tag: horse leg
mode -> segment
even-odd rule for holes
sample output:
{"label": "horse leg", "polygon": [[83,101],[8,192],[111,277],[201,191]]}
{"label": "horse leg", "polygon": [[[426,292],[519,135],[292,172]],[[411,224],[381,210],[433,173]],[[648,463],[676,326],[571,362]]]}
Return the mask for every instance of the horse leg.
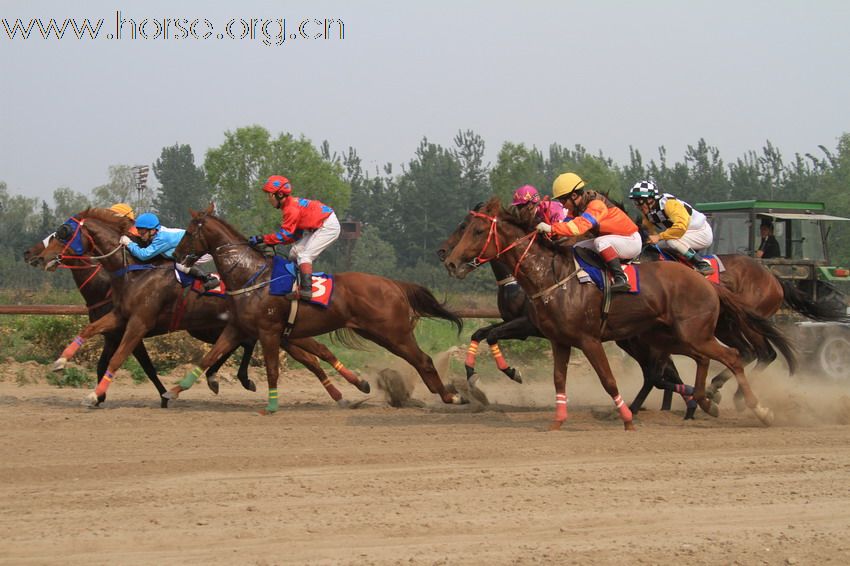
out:
{"label": "horse leg", "polygon": [[256,346],[256,341],[254,340],[242,342],[243,353],[237,373],[237,377],[244,389],[254,392],[257,390],[256,384],[249,378],[248,370],[253,353]]}
{"label": "horse leg", "polygon": [[[776,351],[773,348],[769,348],[770,356],[768,360],[762,361],[758,361],[751,374],[752,376],[761,372],[776,359],[777,355]],[[733,398],[734,403],[737,411],[742,412],[746,407],[745,397],[743,391],[739,385]],[[743,366],[745,366],[755,357],[751,355],[744,356]]]}
{"label": "horse leg", "polygon": [[490,330],[487,337],[487,341],[499,369],[512,380],[518,383],[522,383],[522,377],[519,369],[509,366],[502,355],[497,342],[502,339],[517,339],[524,340],[530,336],[542,337],[541,333],[530,321],[527,317],[521,317],[505,323],[497,325]]}
{"label": "horse leg", "polygon": [[285,340],[281,342],[281,347],[290,354],[292,358],[303,365],[315,375],[332,399],[341,407],[345,407],[346,403],[340,392],[331,381],[318,362],[317,358],[293,343]]}
{"label": "horse leg", "polygon": [[278,395],[279,361],[280,339],[278,334],[274,332],[264,332],[259,335],[259,340],[262,346],[268,384],[268,403],[265,409],[260,410],[258,414],[265,415],[271,415],[278,411],[279,405]]}
{"label": "horse leg", "polygon": [[635,427],[633,421],[633,417],[631,412],[622,399],[619,393],[615,378],[611,369],[605,353],[602,344],[599,340],[588,338],[584,342],[580,347],[596,372],[601,383],[606,392],[611,396],[623,422],[625,431],[634,431]]}
{"label": "horse leg", "polygon": [[360,379],[356,374],[345,366],[332,352],[328,347],[314,339],[310,338],[291,339],[290,342],[295,344],[302,349],[324,361],[330,365],[345,379],[363,393],[368,394],[371,390],[370,383],[366,380]]}
{"label": "horse leg", "polygon": [[[678,371],[673,363],[671,358],[667,355],[667,360],[661,373],[660,381],[663,383],[667,383],[677,385],[684,385],[679,375]],[[661,409],[663,411],[667,411],[671,410],[672,401],[672,397],[675,390],[670,390],[665,388],[664,390]],[[688,400],[685,394],[680,393],[687,404]],[[696,404],[692,403],[694,408],[696,408]]]}
{"label": "horse leg", "polygon": [[84,404],[92,407],[97,406],[98,399],[101,395],[105,395],[114,378],[115,374],[130,354],[142,340],[144,336],[150,329],[150,325],[146,325],[144,321],[139,317],[131,317],[126,326],[121,341],[110,359],[108,366],[102,378],[98,383],[94,391],[85,397]]}
{"label": "horse leg", "polygon": [[138,344],[133,350],[133,355],[140,365],[148,378],[157,390],[160,397],[161,408],[167,408],[168,404],[168,399],[163,398],[162,394],[166,392],[166,389],[159,378],[156,370],[142,339]]}
{"label": "horse leg", "polygon": [[568,415],[567,406],[568,400],[566,392],[566,386],[567,372],[571,351],[571,347],[558,344],[553,341],[551,343],[553,355],[553,378],[556,395],[556,410],[555,417],[548,430],[559,430],[566,419]]}
{"label": "horse leg", "polygon": [[[696,371],[695,384],[693,390],[693,399],[705,412],[714,417],[719,416],[719,410],[716,404],[711,401],[705,394],[705,382],[707,377],[709,365],[709,358],[701,355],[694,355],[692,357],[696,363]],[[688,414],[686,414],[686,419],[688,418]]]}
{"label": "horse leg", "polygon": [[224,355],[234,350],[239,342],[239,333],[234,324],[228,324],[221,333],[211,349],[202,359],[200,363],[191,370],[170,390],[161,395],[167,399],[177,399],[182,391],[188,390],[203,373]]}
{"label": "horse leg", "polygon": [[389,337],[385,337],[357,327],[355,332],[367,339],[381,346],[406,361],[415,368],[420,377],[431,393],[438,394],[445,404],[466,404],[470,402],[460,394],[449,392],[445,387],[430,357],[420,349],[411,330],[394,334]]}
{"label": "horse leg", "polygon": [[124,321],[116,315],[114,310],[101,318],[88,324],[72,341],[63,351],[54,363],[51,370],[57,372],[63,370],[68,360],[73,357],[86,340],[97,334],[102,334],[120,329]]}
{"label": "horse leg", "polygon": [[480,328],[473,333],[471,337],[465,360],[465,368],[467,381],[473,386],[479,378],[475,377],[475,365],[478,352],[479,343],[483,340],[487,339],[489,332],[499,324],[492,324],[487,326]]}
{"label": "horse leg", "polygon": [[[97,383],[100,383],[108,367],[108,363],[120,341],[120,336],[118,336],[113,333],[104,334],[104,339],[103,348],[99,357],[97,365]],[[98,406],[107,400],[105,392],[103,395],[99,396],[94,406]]]}

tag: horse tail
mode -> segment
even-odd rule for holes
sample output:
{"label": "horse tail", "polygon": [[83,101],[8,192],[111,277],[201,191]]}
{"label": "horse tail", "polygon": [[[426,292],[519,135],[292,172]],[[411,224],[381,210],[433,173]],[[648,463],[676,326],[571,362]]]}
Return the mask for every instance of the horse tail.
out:
{"label": "horse tail", "polygon": [[348,348],[356,350],[367,350],[369,346],[364,339],[357,334],[354,330],[347,328],[340,328],[330,333],[332,343],[341,345]]}
{"label": "horse tail", "polygon": [[421,316],[439,318],[449,321],[457,327],[458,336],[463,328],[463,320],[454,312],[445,307],[445,303],[440,303],[428,289],[422,286],[413,283],[396,281],[396,283],[405,293],[408,301],[417,316]]}
{"label": "horse tail", "polygon": [[793,280],[781,279],[776,277],[783,289],[785,304],[796,312],[812,320],[818,321],[843,322],[850,322],[850,318],[833,304],[820,304],[813,301],[804,293],[800,290]]}
{"label": "horse tail", "polygon": [[721,285],[715,285],[721,304],[720,318],[718,320],[718,329],[726,330],[725,340],[728,336],[734,343],[729,345],[744,349],[755,355],[758,361],[768,363],[776,356],[774,348],[778,349],[786,360],[791,374],[795,373],[798,364],[796,352],[787,337],[771,321],[752,312],[741,304],[732,291]]}

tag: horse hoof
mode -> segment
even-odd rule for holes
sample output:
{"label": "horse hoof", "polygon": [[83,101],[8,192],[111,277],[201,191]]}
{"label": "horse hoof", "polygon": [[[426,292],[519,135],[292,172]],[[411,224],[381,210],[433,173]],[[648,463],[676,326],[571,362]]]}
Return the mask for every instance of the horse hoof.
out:
{"label": "horse hoof", "polygon": [[368,381],[364,380],[360,380],[360,381],[357,385],[358,390],[365,394],[369,394],[371,391],[371,387]]}
{"label": "horse hoof", "polygon": [[473,376],[468,376],[467,381],[468,387],[471,389],[476,388],[479,381],[479,376],[476,374],[471,375]]}
{"label": "horse hoof", "polygon": [[87,395],[82,402],[83,405],[92,408],[96,408],[99,404],[98,397],[93,391]]}
{"label": "horse hoof", "polygon": [[66,366],[67,359],[63,357],[59,357],[54,363],[51,368],[51,372],[59,372],[63,371]]}
{"label": "horse hoof", "polygon": [[522,375],[519,369],[513,368],[513,373],[509,374],[510,380],[511,379],[517,383],[522,384],[523,382]]}
{"label": "horse hoof", "polygon": [[624,423],[624,430],[628,432],[635,432],[636,428],[633,421],[627,421],[625,422]]}
{"label": "horse hoof", "polygon": [[347,400],[343,398],[340,399],[336,401],[336,403],[340,408],[349,408],[351,403]]}
{"label": "horse hoof", "polygon": [[207,380],[207,384],[209,388],[213,393],[217,395],[219,392],[219,383],[218,381],[214,379],[208,378]]}
{"label": "horse hoof", "polygon": [[719,413],[720,414],[718,405],[714,402],[711,402],[706,413],[713,417],[719,417]]}
{"label": "horse hoof", "polygon": [[562,425],[564,421],[555,420],[550,423],[548,430],[551,431],[556,431],[561,430]]}
{"label": "horse hoof", "polygon": [[757,405],[753,410],[762,423],[766,426],[771,426],[776,418],[772,409]]}
{"label": "horse hoof", "polygon": [[175,391],[169,390],[162,394],[161,395],[162,398],[166,400],[174,400],[178,398],[179,396],[179,391]]}
{"label": "horse hoof", "polygon": [[265,408],[260,410],[259,409],[258,414],[261,416],[269,416],[274,415],[276,411],[271,411]]}
{"label": "horse hoof", "polygon": [[688,406],[685,413],[684,420],[694,420],[695,418],[696,405],[695,404],[692,406]]}
{"label": "horse hoof", "polygon": [[161,405],[160,405],[162,409],[164,409],[168,408],[168,403],[169,399],[164,397],[164,395],[161,395],[160,400]]}
{"label": "horse hoof", "polygon": [[256,384],[251,380],[246,378],[244,381],[239,380],[242,384],[244,389],[245,389],[252,392],[256,392],[257,390]]}
{"label": "horse hoof", "polygon": [[452,404],[464,405],[469,403],[469,400],[463,397],[462,395],[458,394],[454,394],[452,397]]}

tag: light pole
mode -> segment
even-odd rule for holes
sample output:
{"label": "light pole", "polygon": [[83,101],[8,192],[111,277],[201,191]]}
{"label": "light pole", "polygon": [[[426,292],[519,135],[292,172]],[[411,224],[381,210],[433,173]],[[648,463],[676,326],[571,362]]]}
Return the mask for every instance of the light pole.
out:
{"label": "light pole", "polygon": [[139,210],[142,204],[142,193],[147,189],[147,179],[149,170],[149,166],[143,165],[137,165],[132,168],[134,178],[137,192],[136,210]]}

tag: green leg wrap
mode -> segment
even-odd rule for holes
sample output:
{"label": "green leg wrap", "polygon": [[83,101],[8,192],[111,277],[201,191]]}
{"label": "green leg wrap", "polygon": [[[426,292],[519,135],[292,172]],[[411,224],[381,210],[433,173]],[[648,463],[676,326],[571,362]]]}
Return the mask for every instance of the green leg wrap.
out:
{"label": "green leg wrap", "polygon": [[178,384],[183,390],[187,390],[192,387],[201,375],[203,374],[203,370],[197,365],[195,368],[186,374],[186,375]]}
{"label": "green leg wrap", "polygon": [[268,397],[268,405],[266,410],[269,412],[276,412],[279,407],[278,395],[278,391],[275,387],[274,389],[269,389]]}

